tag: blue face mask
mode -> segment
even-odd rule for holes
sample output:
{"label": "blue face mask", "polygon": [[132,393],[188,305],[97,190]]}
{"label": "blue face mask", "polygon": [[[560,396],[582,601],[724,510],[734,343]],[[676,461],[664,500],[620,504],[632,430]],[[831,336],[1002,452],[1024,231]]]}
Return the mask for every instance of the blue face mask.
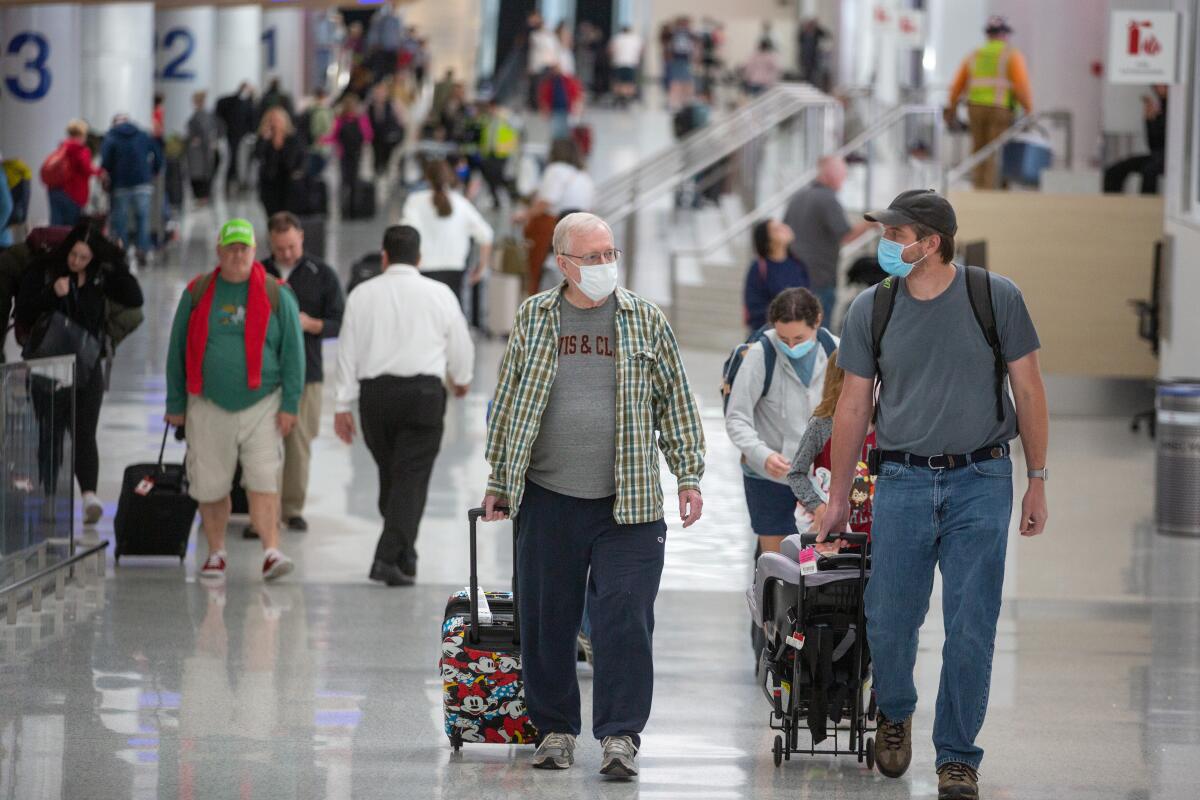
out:
{"label": "blue face mask", "polygon": [[920,241],[904,245],[882,237],[878,243],[877,254],[878,261],[882,270],[889,275],[903,278],[910,274],[913,270],[926,257],[923,257],[916,262],[910,263],[903,261],[902,254],[907,248]]}
{"label": "blue face mask", "polygon": [[778,344],[779,349],[790,359],[799,359],[804,357],[812,351],[816,344],[816,337],[812,339],[793,346],[789,346],[780,341]]}

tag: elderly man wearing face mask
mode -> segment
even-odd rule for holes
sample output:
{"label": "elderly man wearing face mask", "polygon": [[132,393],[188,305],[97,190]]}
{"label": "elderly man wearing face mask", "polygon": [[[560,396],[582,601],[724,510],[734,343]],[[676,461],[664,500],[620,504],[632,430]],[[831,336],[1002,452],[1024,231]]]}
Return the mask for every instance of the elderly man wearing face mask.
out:
{"label": "elderly man wearing face mask", "polygon": [[519,310],[502,364],[488,429],[486,456],[492,468],[484,501],[487,521],[515,514],[519,529],[518,566],[523,664],[526,698],[531,717],[544,737],[532,761],[537,768],[566,769],[574,762],[575,737],[581,732],[580,699],[575,673],[576,643],[586,596],[595,659],[593,734],[603,742],[602,774],[626,779],[637,775],[636,756],[651,706],[653,609],[663,565],[666,533],[659,469],[660,449],[678,482],[679,510],[685,529],[701,518],[704,445],[701,423],[671,328],[659,308],[618,285],[620,255],[608,224],[590,213],[564,216],[555,229],[552,245],[565,282],[526,301]]}

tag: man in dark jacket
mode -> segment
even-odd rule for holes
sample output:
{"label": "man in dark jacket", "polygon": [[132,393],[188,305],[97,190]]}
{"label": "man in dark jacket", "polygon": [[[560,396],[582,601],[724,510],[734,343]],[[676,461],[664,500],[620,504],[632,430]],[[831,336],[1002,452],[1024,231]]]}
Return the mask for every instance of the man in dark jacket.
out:
{"label": "man in dark jacket", "polygon": [[269,224],[271,257],[263,262],[267,271],[288,285],[296,295],[300,311],[300,323],[304,333],[306,365],[304,390],[300,402],[297,424],[284,440],[285,452],[281,504],[282,517],[290,530],[305,531],[309,527],[302,514],[306,498],[312,439],[318,434],[323,386],[322,340],[337,337],[341,326],[345,300],[337,274],[329,265],[303,252],[304,236],[299,219],[288,211],[272,215]]}
{"label": "man in dark jacket", "polygon": [[[103,166],[109,175],[112,195],[111,228],[116,237],[127,247],[134,243],[140,259],[145,262],[151,250],[150,207],[154,177],[163,169],[164,157],[162,146],[146,132],[131,122],[127,114],[118,114],[113,119],[112,126],[101,145],[101,158]],[[136,217],[136,242],[130,239],[130,217]]]}
{"label": "man in dark jacket", "polygon": [[241,143],[255,129],[256,112],[253,99],[253,90],[249,83],[243,82],[236,93],[219,98],[215,107],[216,115],[224,127],[228,145],[228,163],[226,181],[227,193],[241,186],[238,154]]}

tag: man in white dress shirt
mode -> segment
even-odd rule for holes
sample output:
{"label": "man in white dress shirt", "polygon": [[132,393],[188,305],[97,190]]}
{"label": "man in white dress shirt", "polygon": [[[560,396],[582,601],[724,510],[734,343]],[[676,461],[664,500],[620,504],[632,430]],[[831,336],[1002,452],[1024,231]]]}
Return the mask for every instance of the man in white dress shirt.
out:
{"label": "man in white dress shirt", "polygon": [[378,467],[380,486],[378,506],[385,522],[369,577],[393,587],[414,584],[417,558],[415,543],[426,500],[430,476],[441,444],[448,383],[457,398],[465,396],[473,376],[474,348],[458,300],[446,285],[420,275],[420,235],[412,226],[398,225],[387,228],[383,241],[384,273],[352,292],[347,300],[340,337],[337,368],[335,432],[343,442],[352,443],[356,430],[352,407],[358,401],[364,439]]}

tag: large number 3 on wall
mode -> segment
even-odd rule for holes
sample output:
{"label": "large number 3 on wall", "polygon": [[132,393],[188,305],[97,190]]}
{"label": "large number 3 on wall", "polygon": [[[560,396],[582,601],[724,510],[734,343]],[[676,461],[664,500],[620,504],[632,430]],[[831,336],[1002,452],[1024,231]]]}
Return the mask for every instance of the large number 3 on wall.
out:
{"label": "large number 3 on wall", "polygon": [[195,46],[195,40],[191,31],[185,28],[173,28],[165,33],[163,40],[163,49],[169,51],[174,47],[176,43],[181,41],[183,45],[182,51],[165,65],[161,76],[161,80],[190,80],[195,78],[194,71],[183,68],[192,54]]}
{"label": "large number 3 on wall", "polygon": [[[50,54],[50,47],[46,38],[38,33],[26,31],[15,35],[9,42],[5,52],[10,56],[25,57],[19,73],[15,76],[5,76],[4,84],[14,97],[24,101],[30,102],[42,99],[50,91],[52,76],[47,64]],[[22,81],[22,76],[36,75],[36,82],[32,88],[28,88],[29,81]]]}

